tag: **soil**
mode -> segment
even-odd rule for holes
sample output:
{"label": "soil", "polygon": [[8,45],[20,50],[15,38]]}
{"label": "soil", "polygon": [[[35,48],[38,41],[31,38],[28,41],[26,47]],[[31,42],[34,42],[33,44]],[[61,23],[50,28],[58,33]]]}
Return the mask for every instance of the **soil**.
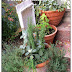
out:
{"label": "soil", "polygon": [[49,31],[47,30],[45,31],[46,35],[49,35],[55,32],[55,30],[53,29],[49,29]]}
{"label": "soil", "polygon": [[[18,36],[13,40],[9,40],[8,42],[3,42],[5,43],[9,44],[8,45],[12,44],[14,46],[18,47],[19,49],[20,45],[24,44],[23,43],[23,39],[20,39],[20,36],[22,35]],[[3,45],[3,43],[2,44],[2,48],[4,51],[5,47]]]}

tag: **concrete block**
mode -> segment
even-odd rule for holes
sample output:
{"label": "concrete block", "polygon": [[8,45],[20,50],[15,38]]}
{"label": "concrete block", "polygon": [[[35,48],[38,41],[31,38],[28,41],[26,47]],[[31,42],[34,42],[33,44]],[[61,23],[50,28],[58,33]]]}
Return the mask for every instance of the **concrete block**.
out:
{"label": "concrete block", "polygon": [[57,28],[58,30],[56,35],[55,40],[58,40],[63,42],[64,41],[69,41],[70,43],[71,36],[70,38],[71,34],[70,36],[71,32],[71,24],[69,23],[64,23],[60,24]]}
{"label": "concrete block", "polygon": [[61,49],[64,49],[66,51],[65,56],[66,57],[71,58],[71,57],[70,54],[71,56],[70,52],[71,54],[70,50],[71,52],[71,47],[69,46],[71,46],[70,42],[71,38],[70,35],[71,37],[71,31],[70,27],[71,29],[71,24],[69,23],[64,23],[60,24],[57,28],[58,29],[55,39],[55,41],[59,40],[60,42],[61,43],[57,46]]}

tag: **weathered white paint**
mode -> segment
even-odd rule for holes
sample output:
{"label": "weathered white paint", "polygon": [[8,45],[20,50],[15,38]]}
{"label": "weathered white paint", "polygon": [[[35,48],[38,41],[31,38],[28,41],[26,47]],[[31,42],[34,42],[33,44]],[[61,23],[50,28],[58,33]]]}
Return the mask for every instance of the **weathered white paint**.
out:
{"label": "weathered white paint", "polygon": [[20,21],[21,28],[27,29],[27,28],[28,24],[27,26],[28,22],[28,19],[32,19],[32,24],[36,25],[35,16],[34,9],[34,5],[31,0],[25,0],[25,1],[17,5],[16,6],[17,13],[19,18],[19,23]]}

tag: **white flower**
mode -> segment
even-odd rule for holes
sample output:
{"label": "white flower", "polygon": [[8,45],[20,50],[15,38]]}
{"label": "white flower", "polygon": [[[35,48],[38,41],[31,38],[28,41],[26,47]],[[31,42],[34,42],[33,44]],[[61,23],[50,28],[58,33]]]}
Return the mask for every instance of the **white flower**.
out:
{"label": "white flower", "polygon": [[28,50],[29,53],[33,52],[32,51],[32,49]]}

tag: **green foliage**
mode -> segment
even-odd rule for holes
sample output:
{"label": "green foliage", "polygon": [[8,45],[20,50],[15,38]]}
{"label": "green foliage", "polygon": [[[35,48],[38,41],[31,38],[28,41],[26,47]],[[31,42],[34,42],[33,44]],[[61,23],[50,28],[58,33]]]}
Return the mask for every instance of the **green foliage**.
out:
{"label": "green foliage", "polygon": [[[25,67],[28,66],[29,67],[29,71],[28,69],[29,72],[32,67],[33,71],[34,72],[36,72],[36,68],[35,67],[36,65],[41,63],[47,60],[49,60],[48,66],[48,70],[46,71],[51,72],[67,72],[67,61],[65,57],[64,59],[65,51],[63,50],[61,50],[57,47],[55,46],[57,45],[51,44],[51,47],[49,48],[39,49],[39,51],[32,53],[26,56],[25,57],[22,53],[22,50],[12,45],[7,45],[6,43],[2,44],[4,45],[4,49],[6,49],[2,51],[2,71],[5,72],[22,72],[26,70]],[[46,44],[45,42],[44,44]]]}
{"label": "green foliage", "polygon": [[[10,6],[10,5],[4,2],[2,2],[2,40],[5,41],[9,41],[7,40],[11,38],[12,39],[16,38],[12,35],[15,35],[15,33],[17,30],[19,26],[18,15],[17,17],[16,11],[14,6]],[[11,37],[12,36],[14,37]]]}
{"label": "green foliage", "polygon": [[[21,38],[25,39],[23,40],[27,42],[25,43],[24,41],[23,45],[25,45],[21,48],[20,46],[20,48],[25,51],[23,52],[24,58],[24,66],[28,66],[29,68],[29,72],[32,67],[33,71],[34,72],[35,72],[36,68],[35,68],[37,64],[39,64],[45,62],[47,60],[51,61],[48,63],[48,71],[51,72],[57,71],[58,72],[66,72],[67,67],[67,63],[66,59],[63,58],[65,53],[65,51],[63,50],[61,50],[57,47],[55,46],[57,45],[51,44],[51,47],[49,48],[45,48],[46,43],[44,43],[45,30],[42,29],[44,29],[43,26],[39,32],[39,29],[35,27],[34,27],[30,24],[29,23],[28,28],[26,31],[23,31]],[[36,46],[31,46],[34,45]],[[30,36],[32,37],[29,37]]]}
{"label": "green foliage", "polygon": [[18,48],[12,45],[7,45],[6,43],[2,44],[4,45],[4,49],[6,49],[2,51],[2,72],[23,72],[24,68],[24,62],[22,56],[21,50]]}
{"label": "green foliage", "polygon": [[49,23],[49,20],[45,14],[43,13],[41,17],[40,15],[40,21],[39,22],[40,24],[36,26],[41,27],[46,27],[44,26],[49,25],[48,21]]}
{"label": "green foliage", "polygon": [[65,10],[63,9],[67,7],[67,1],[63,4],[59,5],[56,0],[46,0],[48,1],[44,1],[40,3],[41,9],[44,10],[56,11],[58,9],[62,11]]}
{"label": "green foliage", "polygon": [[39,15],[41,12],[39,8],[39,5],[35,4],[34,6],[36,18],[36,23],[38,23],[39,19]]}
{"label": "green foliage", "polygon": [[45,28],[45,35],[49,35],[50,34],[50,30],[53,30],[51,26],[50,26],[48,22],[49,22],[49,20],[45,14],[44,12],[40,17],[39,24],[36,26],[41,28],[38,29]]}
{"label": "green foliage", "polygon": [[[45,61],[48,59],[48,56],[46,55],[47,53],[46,52],[48,52],[47,49],[45,49],[45,43],[44,44],[45,40],[44,41],[45,31],[44,28],[41,28],[41,31],[39,31],[37,27],[33,26],[31,23],[28,24],[28,29],[27,30],[24,30],[22,31],[22,35],[21,38],[23,38],[24,39],[24,42],[23,45],[20,46],[20,49],[22,49],[23,50],[23,53],[22,53],[25,57],[24,57],[25,64],[24,64],[25,66],[29,66],[29,68],[32,68],[35,69],[36,65]],[[45,57],[45,55],[47,56]],[[32,62],[33,64],[31,64]],[[46,53],[46,54],[45,53]],[[45,57],[45,58],[44,57]]]}
{"label": "green foliage", "polygon": [[60,5],[57,3],[57,0],[42,0],[44,1],[39,0],[39,4],[35,4],[35,8],[36,20],[37,24],[38,22],[37,18],[38,20],[39,18],[38,19],[40,12],[41,14],[41,10],[45,11],[49,10],[47,11],[54,11],[58,10],[58,13],[60,11],[61,12],[65,10],[63,9],[68,7],[66,6],[71,6],[67,4],[67,1],[63,2],[65,3]]}
{"label": "green foliage", "polygon": [[67,65],[67,60],[68,59],[64,58],[65,52],[66,51],[62,49],[61,51],[58,47],[55,46],[57,45],[51,44],[51,46],[48,51],[48,54],[50,58],[50,62],[48,64],[48,72],[67,72],[67,67],[68,63]]}

